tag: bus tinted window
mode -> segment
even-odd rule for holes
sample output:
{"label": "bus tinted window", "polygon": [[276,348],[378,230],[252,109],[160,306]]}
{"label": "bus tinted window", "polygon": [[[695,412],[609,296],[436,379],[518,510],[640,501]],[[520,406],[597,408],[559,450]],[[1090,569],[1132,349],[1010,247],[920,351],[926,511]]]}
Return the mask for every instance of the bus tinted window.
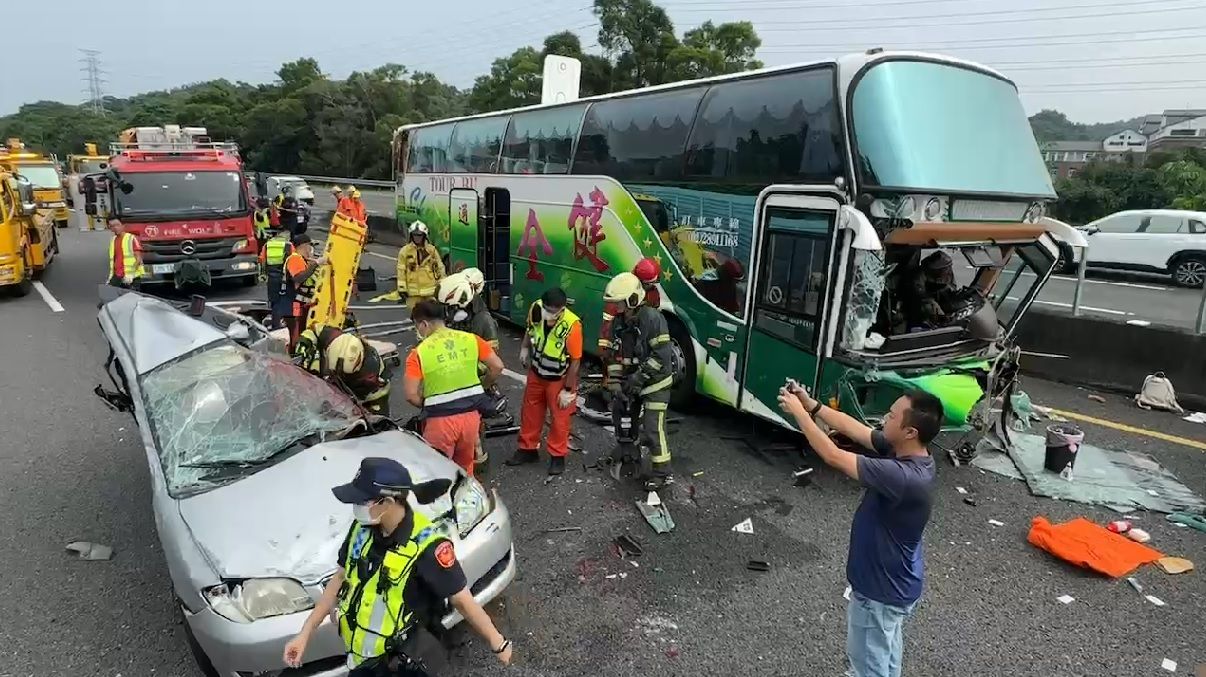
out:
{"label": "bus tinted window", "polygon": [[592,105],[586,116],[574,160],[573,173],[578,174],[597,174],[610,176],[620,180],[676,179],[682,176],[684,150],[688,133],[705,88],[698,87],[686,90],[603,101]]}
{"label": "bus tinted window", "polygon": [[467,120],[457,123],[452,135],[449,154],[451,171],[491,173],[497,172],[498,158],[503,137],[506,131],[508,117],[498,117]]}
{"label": "bus tinted window", "polygon": [[448,155],[448,150],[453,124],[444,124],[412,130],[410,137],[410,154],[407,166],[408,173],[422,173],[445,172],[449,170]]}
{"label": "bus tinted window", "polygon": [[513,115],[504,141],[502,169],[503,173],[520,174],[567,174],[572,153],[573,143],[581,127],[585,104],[580,104],[550,109],[532,111]]}
{"label": "bus tinted window", "polygon": [[840,129],[834,93],[833,69],[825,68],[742,81],[723,82],[713,86],[705,98],[687,147],[687,175],[699,179],[729,179],[767,182],[784,180],[828,182],[842,174]]}

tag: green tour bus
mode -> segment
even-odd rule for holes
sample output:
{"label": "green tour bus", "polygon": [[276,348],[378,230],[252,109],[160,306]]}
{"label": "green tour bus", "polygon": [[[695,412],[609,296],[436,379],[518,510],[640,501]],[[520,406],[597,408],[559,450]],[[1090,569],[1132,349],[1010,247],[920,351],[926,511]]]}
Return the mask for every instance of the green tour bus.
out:
{"label": "green tour bus", "polygon": [[[453,271],[474,265],[484,271],[490,308],[518,324],[546,287],[562,286],[584,323],[587,346],[595,345],[603,314],[602,291],[610,278],[648,256],[661,262],[661,306],[686,369],[674,397],[680,404],[697,393],[787,427],[775,398],[788,376],[845,410],[873,423],[905,388],[922,388],[941,396],[951,430],[980,424],[1014,379],[1017,355],[1010,336],[1047,279],[1059,254],[1055,237],[1077,239],[1072,229],[1044,217],[1044,207],[1056,195],[1013,82],[987,67],[943,56],[873,50],[833,60],[747,72],[600,96],[401,127],[392,141],[399,227],[421,218]],[[917,322],[917,310],[940,302],[930,321]]]}

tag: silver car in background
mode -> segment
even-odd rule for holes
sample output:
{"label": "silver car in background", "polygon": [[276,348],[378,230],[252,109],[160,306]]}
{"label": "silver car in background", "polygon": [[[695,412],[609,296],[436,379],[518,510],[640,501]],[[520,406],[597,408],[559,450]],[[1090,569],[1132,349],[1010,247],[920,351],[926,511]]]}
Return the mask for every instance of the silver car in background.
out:
{"label": "silver car in background", "polygon": [[[452,480],[450,492],[431,505],[411,505],[433,519],[452,541],[476,599],[485,605],[509,586],[516,572],[509,512],[499,499],[420,438],[383,419],[369,419],[348,395],[276,354],[262,327],[211,307],[193,317],[165,301],[135,293],[125,293],[102,305],[98,319],[111,351],[105,366],[115,390],[95,390],[113,408],[131,413],[137,421],[152,481],[155,523],[191,647],[202,665],[225,677],[346,674],[342,640],[327,620],[310,643],[302,669],[284,671],[283,646],[301,627],[337,565],[336,557],[352,523],[348,507],[337,502],[329,488],[353,477],[364,457],[392,457],[407,467],[417,482],[440,478]],[[448,606],[442,624],[448,628],[463,620]]]}

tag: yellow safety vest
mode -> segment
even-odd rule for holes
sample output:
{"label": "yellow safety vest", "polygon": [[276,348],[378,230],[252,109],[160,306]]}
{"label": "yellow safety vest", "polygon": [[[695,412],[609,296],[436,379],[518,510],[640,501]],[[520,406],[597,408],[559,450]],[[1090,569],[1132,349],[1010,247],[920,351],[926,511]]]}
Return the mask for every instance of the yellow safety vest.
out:
{"label": "yellow safety vest", "polygon": [[476,335],[443,327],[424,339],[416,348],[423,375],[424,411],[429,417],[462,413],[477,409],[479,404],[478,396],[485,394],[478,373],[479,358]]}
{"label": "yellow safety vest", "polygon": [[[122,244],[122,251],[123,267],[127,275],[136,279],[144,276],[144,270],[138,263],[134,248],[135,236],[129,233],[123,233],[120,237]],[[114,263],[116,242],[119,236],[115,236],[110,242],[108,249],[109,271],[109,280],[115,276],[115,268]]]}
{"label": "yellow safety vest", "polygon": [[276,237],[267,241],[265,255],[265,265],[271,267],[280,267],[284,264],[288,254],[292,253],[292,245],[285,237]]}
{"label": "yellow safety vest", "polygon": [[254,213],[254,222],[256,235],[257,239],[263,239],[266,235],[267,231],[270,226],[269,210],[265,209],[262,210],[258,209]]}
{"label": "yellow safety vest", "polygon": [[[566,307],[551,331],[546,333],[546,325],[542,316],[530,325],[528,331],[531,338],[533,358],[532,365],[538,375],[548,379],[558,379],[566,373],[570,359],[566,347],[569,334],[574,324],[580,322],[580,318]],[[538,312],[543,312],[543,303],[537,299],[529,313],[529,319]]]}
{"label": "yellow safety vest", "polygon": [[389,640],[401,642],[417,623],[413,610],[406,609],[404,591],[420,555],[436,541],[443,536],[424,515],[413,511],[413,527],[408,539],[388,550],[376,567],[369,570],[362,561],[367,558],[375,535],[372,528],[359,525],[349,534],[346,560],[342,563],[345,573],[345,582],[339,598],[339,632],[348,655],[348,668],[354,668],[366,660],[386,654]]}

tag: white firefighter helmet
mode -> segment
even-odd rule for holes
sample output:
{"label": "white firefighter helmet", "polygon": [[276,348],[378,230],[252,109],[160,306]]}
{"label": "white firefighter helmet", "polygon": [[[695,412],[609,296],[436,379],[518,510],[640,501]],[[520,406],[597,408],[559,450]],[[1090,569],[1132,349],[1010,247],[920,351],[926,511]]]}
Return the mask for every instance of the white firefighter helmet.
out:
{"label": "white firefighter helmet", "polygon": [[408,232],[410,236],[421,235],[427,237],[429,232],[428,227],[425,223],[420,220],[415,220],[409,227]]}
{"label": "white firefighter helmet", "polygon": [[481,292],[484,286],[484,275],[477,267],[470,267],[464,269],[461,273],[469,283],[475,295]]}
{"label": "white firefighter helmet", "polygon": [[364,345],[360,338],[351,334],[344,333],[332,340],[326,351],[326,363],[331,371],[349,374],[354,373],[360,369],[364,360]]}
{"label": "white firefighter helmet", "polygon": [[611,279],[606,286],[604,292],[604,301],[612,303],[624,303],[629,309],[639,307],[645,298],[646,292],[639,278],[631,272],[622,272]]}
{"label": "white firefighter helmet", "polygon": [[437,300],[446,305],[458,308],[467,308],[473,300],[474,293],[469,281],[463,272],[444,277],[440,282],[437,293]]}

